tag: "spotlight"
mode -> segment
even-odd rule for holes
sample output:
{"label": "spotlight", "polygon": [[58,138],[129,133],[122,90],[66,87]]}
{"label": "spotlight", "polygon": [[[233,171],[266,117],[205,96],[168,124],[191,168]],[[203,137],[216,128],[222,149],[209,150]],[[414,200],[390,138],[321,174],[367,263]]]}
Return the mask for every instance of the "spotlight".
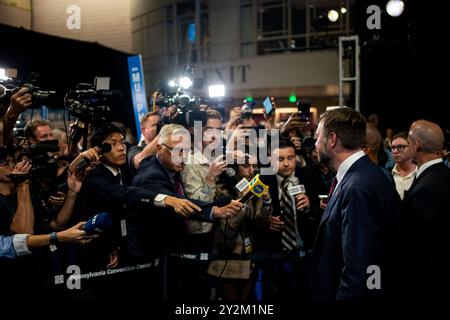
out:
{"label": "spotlight", "polygon": [[340,10],[342,14],[345,14],[347,11],[348,10],[344,7],[340,7],[342,8]]}
{"label": "spotlight", "polygon": [[336,22],[338,20],[339,16],[338,12],[335,10],[329,10],[328,13],[328,17],[329,21],[334,22]]}
{"label": "spotlight", "polygon": [[397,17],[401,15],[402,14],[404,9],[404,5],[403,1],[399,0],[389,0],[386,6],[386,10],[389,15],[393,17]]}
{"label": "spotlight", "polygon": [[168,84],[170,87],[176,87],[177,86],[176,81],[172,79],[172,80],[169,81]]}
{"label": "spotlight", "polygon": [[189,77],[185,76],[181,77],[180,77],[179,81],[180,87],[184,89],[188,89],[192,86],[193,82],[192,81]]}
{"label": "spotlight", "polygon": [[0,68],[0,80],[6,80],[10,79],[10,78],[6,76],[6,70],[2,68]]}
{"label": "spotlight", "polygon": [[210,85],[208,88],[209,92],[209,96],[212,98],[217,97],[221,97],[225,96],[225,86],[221,84],[219,85]]}

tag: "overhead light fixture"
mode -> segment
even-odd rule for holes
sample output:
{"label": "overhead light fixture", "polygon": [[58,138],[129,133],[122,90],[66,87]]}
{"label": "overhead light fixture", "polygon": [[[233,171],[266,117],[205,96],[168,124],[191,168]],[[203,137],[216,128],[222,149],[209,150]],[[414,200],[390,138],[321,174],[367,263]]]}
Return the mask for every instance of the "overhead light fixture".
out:
{"label": "overhead light fixture", "polygon": [[344,14],[348,11],[347,10],[343,5],[340,10],[342,14]]}
{"label": "overhead light fixture", "polygon": [[209,92],[209,96],[212,98],[223,97],[225,96],[225,86],[222,84],[218,84],[220,85],[210,85],[208,88]]}
{"label": "overhead light fixture", "polygon": [[400,0],[389,0],[386,6],[386,10],[389,15],[393,17],[397,17],[401,15],[403,13],[404,9],[404,2]]}
{"label": "overhead light fixture", "polygon": [[336,22],[337,21],[339,17],[339,13],[335,10],[329,10],[328,13],[328,17],[329,21],[334,22]]}
{"label": "overhead light fixture", "polygon": [[179,79],[179,84],[183,89],[187,89],[191,88],[193,83],[191,79],[189,77],[185,76],[184,76]]}

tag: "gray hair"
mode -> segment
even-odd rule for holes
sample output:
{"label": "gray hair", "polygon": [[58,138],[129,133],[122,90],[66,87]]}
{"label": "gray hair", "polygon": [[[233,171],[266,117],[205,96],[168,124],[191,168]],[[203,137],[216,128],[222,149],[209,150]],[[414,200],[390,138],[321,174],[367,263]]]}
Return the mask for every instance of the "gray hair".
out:
{"label": "gray hair", "polygon": [[189,131],[184,127],[180,125],[176,124],[168,124],[163,126],[159,134],[158,143],[159,144],[166,144],[170,141],[170,137],[175,134],[178,135],[189,134]]}

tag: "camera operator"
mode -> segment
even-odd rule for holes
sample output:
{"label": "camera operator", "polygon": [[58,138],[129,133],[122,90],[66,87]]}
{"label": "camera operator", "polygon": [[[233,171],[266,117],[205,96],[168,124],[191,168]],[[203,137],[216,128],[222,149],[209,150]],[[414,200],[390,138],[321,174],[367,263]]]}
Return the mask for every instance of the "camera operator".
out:
{"label": "camera operator", "polygon": [[0,217],[0,234],[19,233],[23,233],[34,234],[34,214],[29,187],[29,180],[24,180],[19,183],[14,184],[8,176],[11,173],[19,175],[27,175],[31,169],[31,164],[27,161],[22,161],[16,164],[14,160],[15,159],[8,155],[0,161],[0,209],[2,213]]}
{"label": "camera operator", "polygon": [[150,112],[143,116],[140,123],[142,135],[144,139],[140,145],[131,147],[128,153],[128,161],[130,168],[132,172],[136,172],[139,168],[142,160],[153,155],[154,148],[152,144],[151,145],[152,141],[156,142],[155,139],[157,136],[157,126],[160,119],[160,115],[156,112]]}
{"label": "camera operator", "polygon": [[5,145],[11,137],[12,132],[17,120],[22,112],[32,105],[32,96],[29,92],[29,88],[23,87],[11,95],[10,102],[8,109],[5,114],[3,118],[3,141]]}
{"label": "camera operator", "polygon": [[[216,142],[223,142],[215,139],[221,139],[222,115],[216,110],[211,109],[207,111],[207,120],[206,125],[198,132],[194,129],[194,135],[198,135],[202,137],[200,146],[194,146],[188,157],[186,165],[183,171],[181,171],[181,180],[187,197],[191,199],[201,200],[207,202],[213,202],[215,195],[217,177],[225,170],[227,166],[222,156],[217,157],[213,162],[204,154],[205,148],[212,145]],[[176,263],[183,266],[183,271],[179,273],[182,283],[179,291],[180,297],[184,298],[189,297],[202,300],[207,300],[210,296],[210,288],[208,280],[207,282],[206,270],[208,266],[208,261],[200,261],[185,259],[180,257]],[[187,224],[188,228],[184,246],[189,252],[198,254],[211,252],[213,242],[212,223],[190,220]]]}
{"label": "camera operator", "polygon": [[50,121],[46,120],[35,120],[28,124],[25,130],[25,134],[28,139],[28,145],[32,145],[42,141],[48,141],[54,139],[53,133],[53,129]]}

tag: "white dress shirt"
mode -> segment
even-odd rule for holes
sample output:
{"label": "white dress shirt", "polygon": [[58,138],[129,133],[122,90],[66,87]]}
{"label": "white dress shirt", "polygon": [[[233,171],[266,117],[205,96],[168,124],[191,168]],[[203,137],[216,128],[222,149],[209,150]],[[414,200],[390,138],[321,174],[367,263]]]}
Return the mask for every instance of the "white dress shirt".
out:
{"label": "white dress shirt", "polygon": [[337,188],[345,175],[350,168],[354,163],[365,155],[364,150],[363,152],[362,150],[355,153],[350,156],[345,160],[342,162],[337,171],[337,173],[336,177],[337,183],[334,189],[333,194],[336,192]]}

